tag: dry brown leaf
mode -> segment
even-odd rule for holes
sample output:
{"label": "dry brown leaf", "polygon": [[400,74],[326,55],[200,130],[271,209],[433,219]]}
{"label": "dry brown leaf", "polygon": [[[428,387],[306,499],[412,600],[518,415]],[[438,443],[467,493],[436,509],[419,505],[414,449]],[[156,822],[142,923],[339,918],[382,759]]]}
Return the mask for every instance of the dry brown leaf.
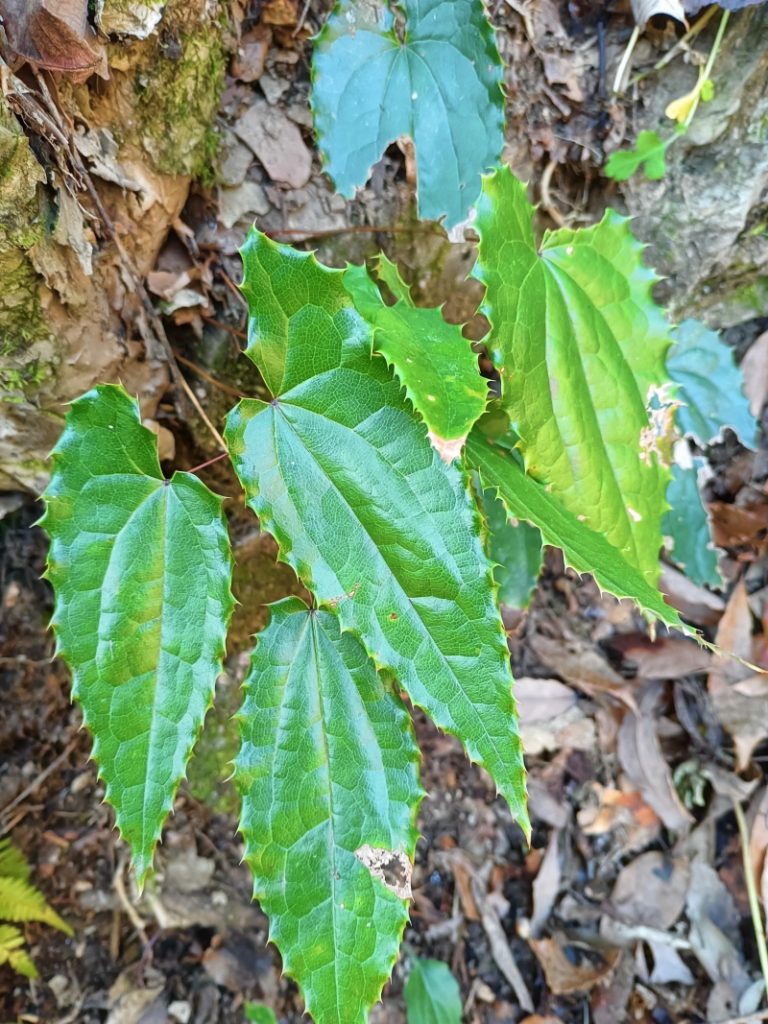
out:
{"label": "dry brown leaf", "polygon": [[715,870],[707,864],[695,861],[691,869],[691,878],[686,903],[686,911],[690,925],[689,939],[693,950],[712,982],[727,984],[735,994],[734,1005],[738,1005],[738,996],[749,986],[750,978],[745,968],[740,946],[740,916],[731,896]]}
{"label": "dry brown leaf", "polygon": [[627,1019],[626,1012],[627,1006],[633,987],[635,972],[634,958],[625,951],[611,977],[593,989],[591,999],[592,1019],[594,1024],[612,1024]]}
{"label": "dry brown leaf", "polygon": [[41,68],[66,74],[75,81],[84,81],[94,72],[105,78],[109,77],[105,50],[88,23],[88,0],[0,0],[0,13],[10,48],[16,56]]}
{"label": "dry brown leaf", "polygon": [[768,908],[768,893],[764,887],[768,865],[768,858],[766,854],[768,847],[768,787],[764,787],[761,793],[757,794],[753,802],[754,810],[750,832],[749,853],[756,883],[764,905]]}
{"label": "dry brown leaf", "polygon": [[718,623],[725,607],[725,603],[722,598],[703,587],[698,586],[690,581],[684,574],[669,566],[664,566],[660,577],[659,588],[671,605],[687,620],[701,627],[711,627]]}
{"label": "dry brown leaf", "polygon": [[609,694],[633,709],[636,705],[627,683],[590,644],[575,637],[556,639],[536,634],[531,640],[531,647],[542,662],[550,669],[554,671],[568,683],[592,696]]}
{"label": "dry brown leaf", "polygon": [[531,934],[536,938],[548,919],[558,895],[562,876],[559,848],[559,842],[560,834],[559,830],[553,830],[541,865],[532,886],[533,904],[533,911],[530,924]]}
{"label": "dry brown leaf", "polygon": [[728,548],[746,545],[757,546],[764,537],[768,526],[768,500],[762,498],[744,505],[722,502],[710,502],[707,507],[711,517],[714,543],[720,547]]}
{"label": "dry brown leaf", "polygon": [[302,188],[310,179],[312,168],[312,157],[296,124],[288,119],[282,111],[261,100],[256,100],[234,126],[234,132],[256,155],[272,179],[296,189]]}
{"label": "dry brown leaf", "polygon": [[525,677],[515,679],[514,694],[517,704],[520,723],[526,725],[550,720],[562,714],[575,705],[577,699],[571,688],[556,680]]}
{"label": "dry brown leaf", "polygon": [[595,961],[586,956],[579,965],[574,964],[565,953],[556,937],[528,941],[542,967],[550,992],[555,995],[562,995],[589,990],[609,976],[616,966],[621,955],[621,951],[617,949],[610,949],[603,952],[602,957],[595,953]]}
{"label": "dry brown leaf", "polygon": [[619,761],[630,782],[641,792],[645,800],[659,816],[666,826],[673,831],[686,831],[690,826],[693,819],[680,800],[672,780],[670,769],[662,755],[656,729],[654,714],[656,702],[660,692],[660,688],[652,684],[647,686],[642,696],[638,713],[630,712],[626,714],[619,731],[618,748]]}
{"label": "dry brown leaf", "polygon": [[[737,757],[737,771],[743,771],[749,764],[754,749],[768,734],[768,702],[766,698],[768,679],[754,673],[742,663],[724,654],[714,659],[708,680],[708,687],[714,711],[719,721],[732,737]],[[744,581],[740,580],[734,589],[716,634],[716,642],[721,649],[743,659],[750,660],[753,654],[752,614]]]}
{"label": "dry brown leaf", "polygon": [[645,633],[630,633],[618,635],[610,640],[610,647],[621,653],[625,661],[636,668],[638,677],[642,679],[676,679],[703,671],[709,667],[712,657],[711,653],[692,640],[674,633],[651,640]]}
{"label": "dry brown leaf", "polygon": [[741,364],[744,383],[744,390],[749,402],[750,411],[755,418],[759,420],[763,408],[768,398],[768,330],[759,336],[752,344],[746,353]]}
{"label": "dry brown leaf", "polygon": [[598,794],[599,802],[597,807],[586,806],[579,811],[577,816],[579,824],[586,835],[602,835],[619,830],[626,836],[625,849],[638,849],[653,841],[658,835],[662,822],[655,812],[643,799],[642,795],[636,791],[624,792],[616,789],[603,787],[595,782],[594,787]]}
{"label": "dry brown leaf", "polygon": [[661,930],[666,930],[672,927],[684,909],[690,878],[690,867],[687,858],[666,856],[660,852],[653,851],[642,854],[623,868],[618,876],[610,898],[611,906],[621,920],[627,923],[645,925]]}

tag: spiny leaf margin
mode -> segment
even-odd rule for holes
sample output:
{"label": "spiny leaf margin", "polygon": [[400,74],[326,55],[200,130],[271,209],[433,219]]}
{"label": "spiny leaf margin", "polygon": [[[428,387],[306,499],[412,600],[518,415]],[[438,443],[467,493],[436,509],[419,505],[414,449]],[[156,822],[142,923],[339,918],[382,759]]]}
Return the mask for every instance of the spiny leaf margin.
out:
{"label": "spiny leaf margin", "polygon": [[[105,785],[105,799],[115,810],[117,828],[130,847],[140,887],[151,871],[154,850],[203,722],[224,657],[226,632],[234,601],[231,590],[232,561],[222,503],[195,475],[177,472],[167,481],[160,470],[156,436],[142,425],[138,404],[120,385],[99,385],[71,404],[63,433],[52,453],[53,471],[44,498],[46,511],[40,522],[51,539],[46,575],[55,590],[56,603],[51,625],[56,635],[57,654],[69,664],[73,676],[72,695],[82,706],[84,722],[93,736],[93,756]],[[149,757],[159,742],[159,761]],[[168,686],[157,685],[159,670]]]}

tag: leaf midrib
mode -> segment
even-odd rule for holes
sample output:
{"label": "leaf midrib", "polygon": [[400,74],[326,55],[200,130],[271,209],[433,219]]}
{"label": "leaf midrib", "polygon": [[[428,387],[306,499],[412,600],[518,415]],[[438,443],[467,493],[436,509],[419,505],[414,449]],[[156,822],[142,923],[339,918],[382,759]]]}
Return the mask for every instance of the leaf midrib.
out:
{"label": "leaf midrib", "polygon": [[[422,620],[420,613],[382,552],[378,548],[365,525],[360,519],[357,513],[306,443],[278,403],[277,407],[296,438],[350,512],[369,542],[378,557],[390,573],[405,601],[418,621],[421,628],[420,632],[436,653],[450,675],[456,689],[497,757],[500,766],[507,766],[507,756],[499,750],[496,740],[488,731],[473,701],[469,699],[452,667]],[[362,440],[382,457],[380,452],[358,433],[345,425],[308,409],[304,406],[295,405],[303,412],[319,419],[326,419]],[[509,697],[511,722],[513,713],[511,687]],[[400,473],[387,463],[394,474],[406,482]],[[390,666],[390,669],[396,677],[402,674]],[[420,683],[424,692],[430,694],[425,684]],[[460,727],[454,723],[456,734],[460,733]]]}

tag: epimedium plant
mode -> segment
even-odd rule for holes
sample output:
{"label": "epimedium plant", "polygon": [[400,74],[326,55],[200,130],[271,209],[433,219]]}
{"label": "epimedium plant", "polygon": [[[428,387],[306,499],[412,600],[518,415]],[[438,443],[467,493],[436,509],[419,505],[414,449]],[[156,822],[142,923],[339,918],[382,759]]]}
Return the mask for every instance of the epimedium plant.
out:
{"label": "epimedium plant", "polygon": [[[672,404],[666,357],[673,333],[651,296],[654,279],[625,220],[610,211],[594,228],[537,234],[525,187],[505,167],[480,175],[499,160],[503,139],[501,64],[481,0],[455,0],[450,19],[434,0],[405,0],[398,15],[379,4],[341,0],[315,45],[313,108],[328,169],[342,192],[364,183],[368,167],[397,135],[411,134],[418,156],[420,213],[457,223],[474,203],[479,241],[475,276],[486,287],[482,310],[491,325],[485,345],[497,373],[491,389],[461,328],[445,322],[439,310],[417,308],[395,265],[382,256],[372,265],[333,269],[252,229],[242,252],[250,331],[246,356],[256,365],[269,395],[241,400],[226,419],[225,444],[248,503],[313,598],[310,607],[296,597],[277,602],[255,646],[245,683],[234,777],[241,800],[240,828],[257,898],[270,919],[270,933],[316,1024],[364,1022],[391,971],[406,922],[420,801],[419,753],[404,696],[461,741],[469,757],[487,771],[525,834],[529,834],[523,761],[499,593],[513,590],[508,561],[520,546],[534,565],[544,544],[562,549],[566,563],[670,627],[685,628],[657,589],[665,495],[670,480]],[[54,588],[57,651],[67,662],[118,828],[131,850],[139,886],[151,875],[154,852],[222,670],[232,599],[232,560],[223,503],[191,472],[161,473],[155,437],[141,425],[138,404],[119,386],[102,384],[73,403],[55,452],[43,523],[51,539],[47,574]],[[407,997],[423,1006],[438,968],[416,966]],[[450,1017],[461,1009],[451,992]]]}
{"label": "epimedium plant", "polygon": [[[363,1021],[392,969],[407,916],[420,789],[418,749],[401,693],[462,742],[469,757],[487,770],[527,835],[524,771],[507,648],[488,545],[485,503],[500,503],[503,521],[526,520],[580,572],[592,572],[603,590],[634,600],[649,617],[682,626],[656,587],[667,469],[664,433],[648,400],[663,392],[669,328],[649,295],[653,278],[625,221],[611,213],[595,228],[549,234],[537,243],[525,189],[506,168],[486,176],[478,204],[479,254],[475,275],[486,284],[487,347],[499,372],[501,395],[492,401],[469,342],[435,310],[417,308],[393,264],[382,257],[375,271],[396,301],[387,306],[375,277],[364,266],[335,270],[252,229],[242,253],[250,323],[247,356],[257,365],[270,397],[243,399],[229,414],[224,438],[250,506],[314,598],[311,608],[295,597],[275,604],[246,676],[234,776],[241,799],[240,827],[257,897],[271,921],[271,934],[315,1021]],[[106,791],[141,884],[148,877],[160,832],[214,693],[232,607],[230,551],[222,502],[192,473],[162,477],[154,436],[141,425],[137,403],[120,386],[102,385],[73,403],[55,452],[43,523],[51,539],[48,575],[57,595],[54,619],[58,651],[69,663]]]}

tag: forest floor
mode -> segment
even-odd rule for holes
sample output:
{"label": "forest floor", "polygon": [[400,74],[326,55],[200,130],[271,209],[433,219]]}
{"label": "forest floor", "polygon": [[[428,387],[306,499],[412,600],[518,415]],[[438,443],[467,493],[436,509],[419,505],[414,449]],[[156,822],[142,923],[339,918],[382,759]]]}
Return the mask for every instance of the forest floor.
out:
{"label": "forest floor", "polygon": [[[407,946],[413,953],[446,961],[459,981],[467,1022],[697,1024],[745,1017],[761,1005],[762,981],[745,877],[751,871],[768,898],[768,705],[761,677],[674,634],[652,638],[641,616],[564,568],[552,551],[528,611],[504,609],[528,763],[533,840],[530,850],[486,775],[466,761],[458,744],[415,715],[425,783]],[[36,884],[74,930],[74,938],[36,924],[26,927],[40,980],[30,984],[0,967],[0,1020],[65,1024],[242,1023],[245,1000],[267,1003],[285,1023],[302,1020],[303,1004],[267,939],[267,921],[253,902],[236,826],[237,797],[225,778],[235,739],[228,716],[236,709],[252,635],[265,624],[264,604],[301,589],[243,503],[234,477],[218,463],[200,476],[226,497],[236,556],[238,609],[216,702],[158,853],[158,875],[138,901],[76,706],[70,704],[68,671],[53,655],[50,587],[40,578],[47,550],[36,503],[23,502],[0,521],[0,826],[28,857]],[[251,221],[283,241],[311,243],[329,263],[359,260],[381,248],[401,263],[419,302],[446,303],[446,315],[460,323],[475,311],[478,286],[465,283],[472,250],[411,219],[410,154],[393,145],[355,201],[335,197],[313,149],[308,97],[310,42],[325,8],[282,0],[247,6],[239,58],[231,62],[217,120],[221,138],[219,185],[196,188],[148,279],[183,370],[215,422],[240,394],[259,386],[239,355],[244,344],[244,309],[233,283],[240,276],[237,250]],[[626,16],[579,15],[582,6],[507,1],[492,9],[508,68],[510,163],[521,176],[546,172],[538,198],[550,223],[590,223],[614,197],[614,184],[601,177],[595,156],[630,136],[639,94],[609,101],[606,81],[632,29]],[[689,622],[754,664],[768,668],[768,447],[749,452],[728,432],[707,453],[713,472],[706,493],[721,556],[722,591],[698,588],[670,565],[661,585]],[[169,466],[189,468],[214,451],[200,423],[181,421],[170,399],[159,407]],[[751,346],[768,380],[768,322],[756,319],[726,336],[740,359]],[[399,1024],[404,1018],[402,962],[372,1016],[373,1024]],[[663,33],[642,40],[635,66],[653,63],[672,43]],[[748,840],[740,834],[736,807],[745,807]],[[268,122],[271,131],[254,142],[254,125]]]}

